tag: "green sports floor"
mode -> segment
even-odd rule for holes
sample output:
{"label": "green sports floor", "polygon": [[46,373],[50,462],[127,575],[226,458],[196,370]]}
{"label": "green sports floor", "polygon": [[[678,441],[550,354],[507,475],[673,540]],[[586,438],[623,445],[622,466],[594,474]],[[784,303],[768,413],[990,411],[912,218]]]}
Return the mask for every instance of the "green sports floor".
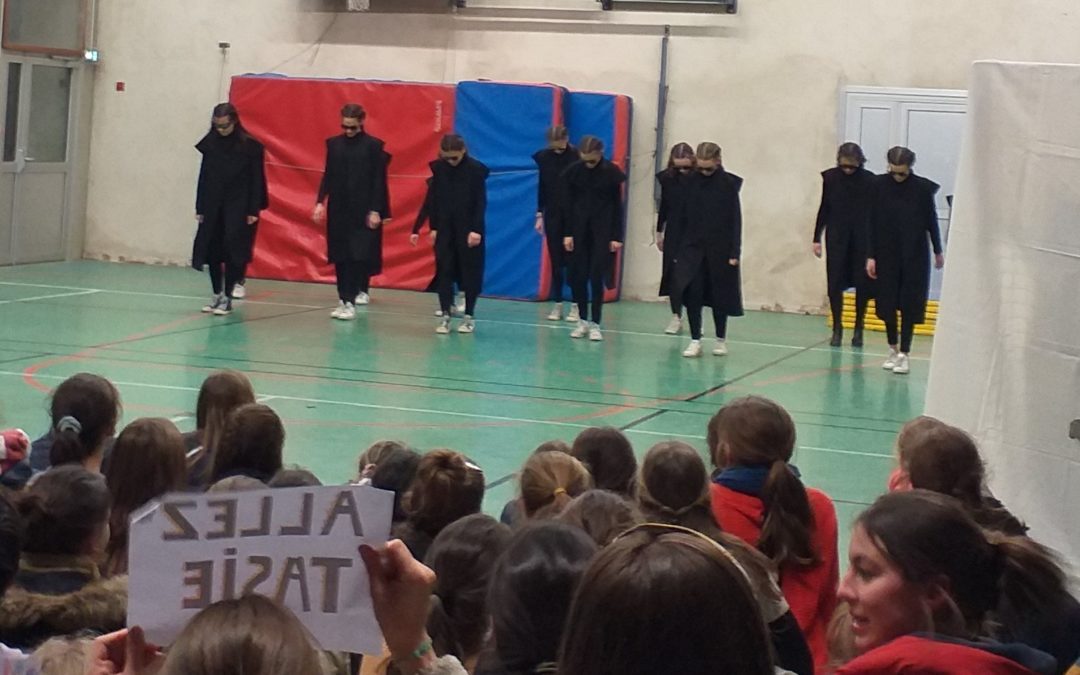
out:
{"label": "green sports floor", "polygon": [[922,413],[931,340],[916,337],[910,376],[895,376],[879,368],[886,352],[881,334],[869,333],[865,350],[828,348],[824,318],[759,312],[731,321],[728,357],[681,358],[687,337],[661,334],[669,316],[663,303],[620,302],[606,308],[602,344],[569,339],[569,324],[544,321],[549,305],[480,299],[476,334],[435,336],[434,295],[375,289],[373,302],[351,323],[329,319],[336,294],[331,286],[251,280],[247,298],[229,318],[199,313],[209,294],[205,276],[188,269],[82,261],[0,268],[0,426],[21,426],[35,437],[47,429],[46,392],[72,373],[89,370],[111,378],[122,392],[125,421],[146,415],[172,418],[183,431],[193,429],[196,394],[205,375],[220,368],[238,368],[250,377],[260,397],[280,414],[287,428],[286,461],[312,468],[325,482],[344,482],[354,475],[357,454],[375,440],[395,438],[421,449],[449,447],[466,453],[484,469],[489,487],[484,509],[493,515],[514,492],[514,473],[536,444],[555,437],[569,441],[586,426],[609,425],[625,429],[640,457],[652,444],[669,439],[685,440],[703,451],[707,420],[726,400],[752,393],[771,397],[787,407],[797,423],[799,446],[795,460],[807,484],[822,488],[836,500],[843,532],[855,514],[884,490],[895,433],[904,421]]}

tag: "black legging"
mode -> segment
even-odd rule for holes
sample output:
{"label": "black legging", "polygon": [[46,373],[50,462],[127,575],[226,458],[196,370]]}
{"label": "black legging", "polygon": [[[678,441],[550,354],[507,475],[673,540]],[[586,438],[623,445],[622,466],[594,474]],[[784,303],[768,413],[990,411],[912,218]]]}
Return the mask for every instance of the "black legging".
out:
{"label": "black legging", "polygon": [[[439,275],[438,286],[438,294],[440,305],[444,317],[450,317],[455,295],[455,286],[452,275]],[[477,293],[466,290],[464,294],[465,296],[465,315],[471,317],[475,317],[475,310],[478,297]]]}
{"label": "black legging", "polygon": [[[697,275],[684,292],[684,299],[687,317],[690,324],[691,336],[692,340],[700,340],[702,336],[702,318],[705,287],[708,281],[704,262]],[[726,337],[727,314],[713,306],[712,311],[716,332],[716,337],[722,339]]]}
{"label": "black legging", "polygon": [[[602,310],[604,302],[604,272],[594,270],[584,273],[579,273],[573,276],[579,277],[573,285],[574,300],[578,307],[581,320],[586,320],[587,316],[594,324],[600,324],[602,316]],[[589,314],[590,299],[592,307],[591,318]]]}
{"label": "black legging", "polygon": [[[914,333],[915,324],[907,316],[902,314],[901,319],[901,329],[899,351],[905,354],[910,353],[911,346]],[[887,340],[890,347],[895,347],[897,344],[897,323],[896,318],[884,321],[886,329]]]}
{"label": "black legging", "polygon": [[[840,290],[829,294],[829,298],[831,309],[834,329],[840,329],[842,326],[842,316],[844,304],[844,291]],[[864,326],[866,311],[869,300],[869,293],[856,287],[856,311],[855,330],[862,330]]]}
{"label": "black legging", "polygon": [[340,301],[347,303],[354,303],[357,296],[363,287],[364,280],[369,278],[365,263],[358,261],[344,261],[335,263],[337,288]]}
{"label": "black legging", "polygon": [[546,241],[551,269],[551,285],[550,292],[552,301],[556,303],[563,302],[563,292],[568,254],[565,250],[562,235],[556,236],[547,236]]}
{"label": "black legging", "polygon": [[208,266],[208,271],[213,292],[216,295],[226,294],[230,299],[233,294],[233,290],[238,281],[243,278],[244,270],[244,266],[221,261],[217,262],[211,262]]}
{"label": "black legging", "polygon": [[673,314],[681,317],[683,308],[681,299],[674,294],[670,294],[669,299],[670,307]]}

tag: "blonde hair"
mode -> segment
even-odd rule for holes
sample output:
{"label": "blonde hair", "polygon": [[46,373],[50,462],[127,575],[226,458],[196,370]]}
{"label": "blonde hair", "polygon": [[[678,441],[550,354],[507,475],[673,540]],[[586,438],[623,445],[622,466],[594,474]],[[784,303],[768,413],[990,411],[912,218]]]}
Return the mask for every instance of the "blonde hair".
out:
{"label": "blonde hair", "polygon": [[526,462],[519,478],[523,508],[527,517],[532,518],[552,517],[559,514],[571,500],[589,489],[593,485],[589,472],[580,461],[569,455],[562,452],[545,452],[531,456]]}
{"label": "blonde hair", "polygon": [[47,675],[84,675],[86,668],[91,640],[87,638],[71,637],[53,637],[42,644],[32,654],[31,661],[37,672]]}

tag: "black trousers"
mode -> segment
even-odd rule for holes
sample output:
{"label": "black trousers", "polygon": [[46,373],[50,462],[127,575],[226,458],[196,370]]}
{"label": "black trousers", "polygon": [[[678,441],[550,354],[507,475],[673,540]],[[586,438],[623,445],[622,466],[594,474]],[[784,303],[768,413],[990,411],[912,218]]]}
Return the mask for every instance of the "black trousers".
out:
{"label": "black trousers", "polygon": [[243,279],[244,269],[244,265],[237,265],[227,262],[212,262],[207,266],[212,289],[214,294],[217,295],[224,293],[230,297],[232,297],[234,287],[239,281]]}
{"label": "black trousers", "polygon": [[563,238],[561,234],[557,236],[546,235],[546,242],[551,268],[551,300],[556,303],[563,303],[563,290],[566,278],[566,271],[569,254],[564,247]]}
{"label": "black trousers", "polygon": [[[704,297],[708,279],[704,262],[699,270],[697,275],[684,292],[683,300],[685,304],[687,317],[690,324],[691,338],[698,341],[702,338]],[[716,334],[716,337],[722,339],[726,338],[727,314],[713,306],[712,311]]]}
{"label": "black trousers", "polygon": [[[901,314],[900,340],[899,351],[906,354],[910,352],[914,331],[915,324],[908,319],[906,315]],[[894,317],[893,319],[884,321],[886,330],[888,344],[894,348],[897,344],[897,322]]]}
{"label": "black trousers", "polygon": [[[588,319],[597,324],[601,322],[605,288],[604,283],[605,272],[592,270],[590,271],[578,271],[575,275],[574,283],[572,285],[574,300],[578,307],[581,320]],[[590,300],[592,308],[590,317],[589,309]]]}
{"label": "black trousers", "polygon": [[[866,291],[856,287],[856,311],[855,330],[862,330],[864,327],[865,317],[870,294]],[[842,325],[842,317],[844,301],[844,290],[829,293],[829,298],[834,328],[840,328]]]}
{"label": "black trousers", "polygon": [[368,292],[366,288],[370,278],[370,274],[367,265],[361,261],[343,261],[335,264],[337,287],[339,298],[342,302],[353,303],[361,290]]}
{"label": "black trousers", "polygon": [[670,295],[669,298],[670,307],[673,315],[681,316],[683,308],[682,304],[682,300],[674,295]]}
{"label": "black trousers", "polygon": [[[441,309],[446,317],[450,317],[455,295],[455,283],[452,274],[442,274],[438,276],[438,295]],[[471,317],[475,317],[475,310],[478,297],[477,293],[465,290],[465,314]]]}

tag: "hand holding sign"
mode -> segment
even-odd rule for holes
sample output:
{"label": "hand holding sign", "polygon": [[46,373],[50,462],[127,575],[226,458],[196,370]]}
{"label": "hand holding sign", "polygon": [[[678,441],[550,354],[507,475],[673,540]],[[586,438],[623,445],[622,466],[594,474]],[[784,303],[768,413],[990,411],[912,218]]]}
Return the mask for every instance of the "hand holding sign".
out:
{"label": "hand holding sign", "polygon": [[420,645],[427,643],[426,624],[431,602],[431,592],[435,582],[435,572],[416,560],[401,540],[394,540],[379,549],[361,545],[360,553],[368,572],[375,615],[384,636],[385,641],[395,662],[406,660]]}

